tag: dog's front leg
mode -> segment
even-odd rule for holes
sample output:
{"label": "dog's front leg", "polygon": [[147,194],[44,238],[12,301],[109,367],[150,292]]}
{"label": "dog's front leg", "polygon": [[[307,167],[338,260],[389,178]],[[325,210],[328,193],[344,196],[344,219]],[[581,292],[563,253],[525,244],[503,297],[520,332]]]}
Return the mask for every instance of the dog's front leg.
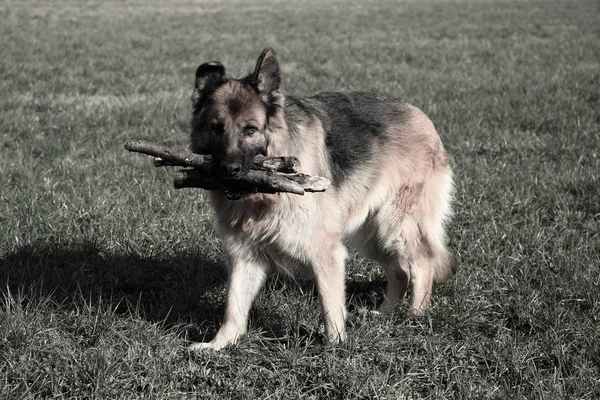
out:
{"label": "dog's front leg", "polygon": [[339,343],[344,342],[346,338],[345,323],[346,319],[345,294],[345,259],[347,254],[346,250],[341,242],[333,244],[325,253],[314,262],[313,266],[320,300],[324,325],[325,333],[328,339],[332,343]]}
{"label": "dog's front leg", "polygon": [[248,249],[238,249],[230,255],[231,260],[227,293],[225,319],[223,324],[212,341],[205,343],[195,343],[189,346],[189,350],[208,349],[218,350],[228,345],[234,344],[246,333],[248,315],[253,301],[269,275],[270,269],[268,262]]}

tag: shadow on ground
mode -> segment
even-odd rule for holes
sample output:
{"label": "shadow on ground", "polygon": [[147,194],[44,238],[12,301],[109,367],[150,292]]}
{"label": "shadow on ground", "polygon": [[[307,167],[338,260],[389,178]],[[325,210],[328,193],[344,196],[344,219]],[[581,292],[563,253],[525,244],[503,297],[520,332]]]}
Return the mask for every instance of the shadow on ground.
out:
{"label": "shadow on ground", "polygon": [[[87,242],[65,244],[42,242],[34,243],[23,246],[0,258],[0,292],[22,293],[25,300],[50,299],[63,307],[78,307],[84,304],[95,306],[103,305],[118,313],[129,313],[133,310],[146,320],[161,323],[168,327],[188,325],[187,334],[190,340],[203,340],[211,338],[219,327],[223,314],[227,269],[218,256],[206,254],[199,250],[182,250],[143,256],[134,251],[115,253],[95,243]],[[385,278],[373,282],[347,281],[346,286],[347,305],[350,311],[359,306],[375,308],[383,293],[385,286]],[[304,296],[311,293],[316,298],[316,291],[311,281],[289,283],[288,277],[278,274],[270,279],[266,290],[278,290],[286,281],[288,289],[276,295]],[[259,310],[255,308],[251,316],[267,322],[268,328],[276,337],[288,327],[278,327],[272,323],[280,320],[275,309]]]}
{"label": "shadow on ground", "polygon": [[24,298],[35,301],[35,297],[48,298],[64,307],[77,307],[82,304],[110,306],[115,313],[137,312],[141,317],[153,322],[162,322],[168,327],[189,323],[198,326],[209,336],[218,324],[222,313],[222,293],[225,283],[226,273],[225,266],[204,253],[184,250],[146,256],[142,256],[133,251],[118,254],[93,243],[84,242],[66,245],[54,243],[34,243],[25,245],[0,258],[0,294],[8,290],[13,294],[22,293]]}

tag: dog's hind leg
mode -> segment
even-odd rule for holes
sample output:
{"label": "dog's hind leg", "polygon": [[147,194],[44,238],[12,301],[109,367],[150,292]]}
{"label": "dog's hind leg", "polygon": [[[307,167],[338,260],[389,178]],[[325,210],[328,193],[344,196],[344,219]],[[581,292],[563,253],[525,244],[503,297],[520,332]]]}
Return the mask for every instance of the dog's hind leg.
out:
{"label": "dog's hind leg", "polygon": [[[353,247],[363,255],[380,264],[383,268],[385,272],[387,283],[387,290],[383,301],[378,310],[380,312],[387,312],[391,311],[404,300],[411,277],[409,265],[403,257],[404,251],[404,247],[401,241],[400,231],[395,225],[385,224],[385,226],[380,226],[387,216],[380,218],[377,212],[372,212],[359,228],[349,236],[350,241]],[[389,236],[383,237],[380,232],[384,232]],[[397,240],[387,240],[391,237]],[[387,248],[383,246],[387,244]]]}
{"label": "dog's hind leg", "polygon": [[[379,239],[384,245],[384,250],[380,250],[375,258],[384,268],[388,285],[384,300],[379,309],[382,312],[387,312],[392,310],[402,303],[405,297],[409,284],[411,289],[411,311],[415,313],[422,313],[429,306],[434,275],[433,255],[427,243],[421,238],[419,224],[411,217],[405,217],[403,221],[396,225],[388,224],[384,226],[380,224],[378,232],[385,232],[384,236]],[[376,217],[380,220],[385,219],[386,211],[384,207]]]}
{"label": "dog's hind leg", "polygon": [[340,234],[333,241],[329,241],[327,246],[322,247],[323,251],[318,252],[311,261],[317,286],[322,311],[325,333],[328,339],[332,343],[339,343],[345,341],[346,337],[345,324],[347,311],[345,305],[345,260],[347,252],[340,239]]}
{"label": "dog's hind leg", "polygon": [[189,346],[190,350],[208,349],[217,350],[237,342],[246,332],[248,315],[253,301],[256,296],[265,283],[270,271],[270,265],[268,261],[247,249],[233,252],[230,256],[231,262],[227,292],[227,299],[225,316],[223,324],[212,341],[205,343],[195,343]]}
{"label": "dog's hind leg", "polygon": [[421,314],[429,307],[432,291],[434,270],[428,258],[424,257],[419,257],[411,262],[411,286],[412,290],[411,303],[411,312],[415,314]]}
{"label": "dog's hind leg", "polygon": [[384,302],[381,307],[382,311],[390,310],[404,298],[408,282],[412,291],[411,308],[413,313],[420,314],[428,308],[430,302],[433,282],[444,282],[453,275],[452,259],[445,242],[444,222],[449,212],[451,181],[448,176],[434,177],[434,184],[425,184],[403,189],[388,203],[382,206],[374,216],[371,225],[377,226],[369,228],[377,238],[376,243],[379,250],[374,258],[384,266],[388,283],[388,288]]}
{"label": "dog's hind leg", "polygon": [[395,257],[383,263],[387,281],[387,290],[383,301],[379,308],[379,312],[388,312],[393,310],[405,298],[410,278],[410,269],[402,267],[405,265],[399,257]]}
{"label": "dog's hind leg", "polygon": [[411,311],[416,314],[421,314],[429,307],[432,291],[432,285],[434,281],[443,282],[452,276],[451,265],[451,256],[440,234],[436,236],[437,232],[424,222],[418,220],[412,216],[407,216],[399,224],[394,227],[387,225],[387,227],[380,226],[381,231],[385,231],[386,235],[382,241],[387,240],[387,246],[386,253],[391,255],[387,261],[380,261],[385,269],[388,282],[388,290],[380,311],[387,311],[393,308],[403,300],[407,289],[407,284],[410,284],[411,294]]}
{"label": "dog's hind leg", "polygon": [[451,255],[442,239],[434,236],[435,232],[424,227],[419,223],[417,227],[418,234],[417,245],[410,264],[411,274],[411,283],[412,293],[411,308],[414,314],[422,314],[428,307],[430,302],[433,282],[444,282],[454,274]]}

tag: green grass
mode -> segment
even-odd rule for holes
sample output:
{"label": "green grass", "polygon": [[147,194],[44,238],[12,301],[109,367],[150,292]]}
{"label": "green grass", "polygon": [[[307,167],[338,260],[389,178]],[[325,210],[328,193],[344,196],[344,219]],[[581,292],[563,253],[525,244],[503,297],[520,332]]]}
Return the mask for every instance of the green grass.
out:
{"label": "green grass", "polygon": [[[438,1],[418,2],[348,2],[312,3],[301,8],[287,3],[170,2],[5,2],[0,5],[0,293],[0,398],[198,398],[431,399],[592,399],[600,397],[600,22],[597,1]],[[249,335],[236,347],[217,353],[188,354],[186,341],[210,339],[218,327],[223,310],[226,269],[205,198],[201,191],[172,189],[171,171],[153,169],[147,158],[130,154],[122,148],[127,138],[140,137],[180,146],[187,144],[190,91],[196,66],[206,60],[220,59],[234,76],[248,72],[265,44],[274,46],[281,60],[286,91],[300,95],[325,90],[367,90],[403,98],[430,114],[454,160],[457,190],[456,215],[450,228],[451,246],[459,258],[460,271],[453,281],[435,287],[433,308],[423,318],[405,315],[377,316],[364,312],[380,301],[386,284],[377,266],[352,255],[348,264],[349,342],[336,348],[325,343],[321,332],[318,302],[310,285],[275,276],[253,306]]]}

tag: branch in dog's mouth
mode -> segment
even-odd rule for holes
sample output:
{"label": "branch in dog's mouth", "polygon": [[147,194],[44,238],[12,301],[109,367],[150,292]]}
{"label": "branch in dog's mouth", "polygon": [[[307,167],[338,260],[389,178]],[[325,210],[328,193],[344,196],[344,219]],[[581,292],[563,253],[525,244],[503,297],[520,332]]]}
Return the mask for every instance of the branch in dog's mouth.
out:
{"label": "branch in dog's mouth", "polygon": [[289,193],[302,195],[306,192],[324,192],[331,183],[329,179],[317,176],[311,176],[298,172],[299,162],[297,158],[288,156],[280,157],[266,157],[260,154],[254,158],[252,167],[247,173],[232,177],[222,177],[210,156],[193,153],[183,149],[171,148],[148,141],[131,139],[124,145],[127,150],[153,156],[155,157],[154,165],[158,167],[169,166],[187,167],[176,172],[174,176],[174,185],[176,189],[185,188],[201,188],[207,190],[222,190],[229,200],[239,200],[246,193]]}

